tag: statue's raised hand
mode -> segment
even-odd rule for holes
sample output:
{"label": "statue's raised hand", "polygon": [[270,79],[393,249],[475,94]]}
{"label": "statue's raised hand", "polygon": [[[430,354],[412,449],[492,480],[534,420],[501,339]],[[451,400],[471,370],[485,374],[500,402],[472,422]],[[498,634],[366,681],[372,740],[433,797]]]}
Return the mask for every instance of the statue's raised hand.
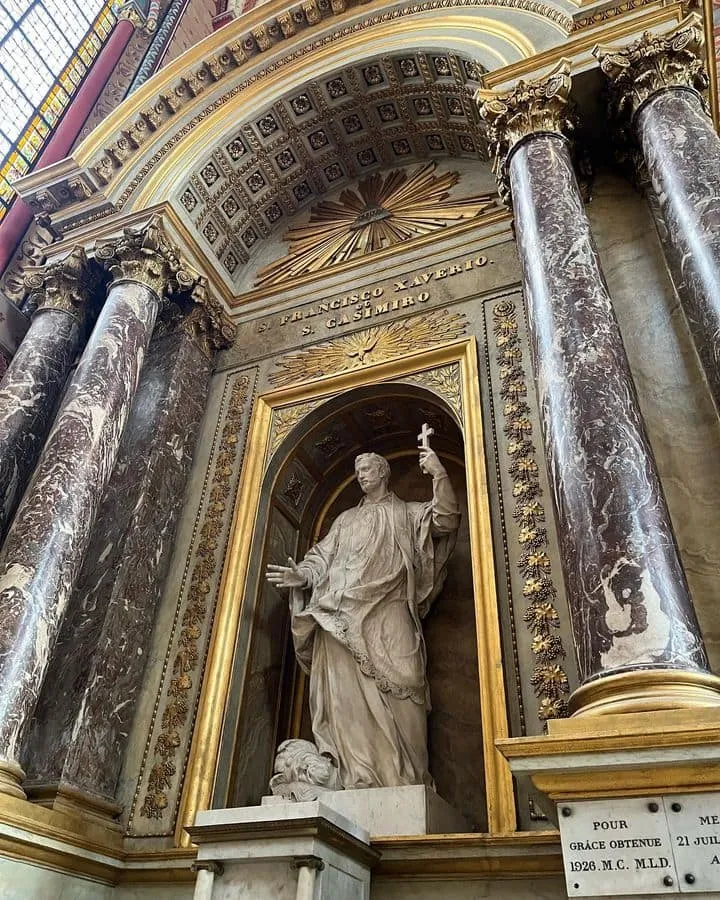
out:
{"label": "statue's raised hand", "polygon": [[446,470],[435,452],[430,449],[420,449],[419,460],[420,468],[424,473],[435,477],[446,474]]}
{"label": "statue's raised hand", "polygon": [[308,583],[306,575],[302,572],[292,558],[288,557],[288,566],[268,564],[265,575],[266,580],[277,587],[288,588],[300,588],[307,587]]}

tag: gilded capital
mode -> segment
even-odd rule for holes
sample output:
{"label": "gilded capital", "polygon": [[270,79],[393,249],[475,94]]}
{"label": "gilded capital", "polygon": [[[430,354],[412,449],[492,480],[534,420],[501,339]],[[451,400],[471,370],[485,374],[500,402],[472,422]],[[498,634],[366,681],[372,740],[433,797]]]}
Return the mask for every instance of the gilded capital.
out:
{"label": "gilded capital", "polygon": [[73,316],[82,322],[88,305],[98,285],[97,275],[89,262],[83,247],[77,246],[61,260],[27,273],[24,281],[31,303],[38,311],[50,309],[61,310]]}
{"label": "gilded capital", "polygon": [[704,102],[703,92],[708,86],[708,77],[701,57],[704,41],[701,19],[696,13],[692,13],[672,31],[660,37],[646,31],[641,38],[624,48],[595,46],[592,52],[598,61],[602,72],[609,79],[611,113],[622,122],[632,121],[642,104],[656,93],[674,87],[696,89]]}
{"label": "gilded capital", "polygon": [[107,269],[116,281],[134,281],[145,285],[161,297],[165,295],[191,290],[198,280],[198,275],[182,258],[177,248],[169,239],[159,217],[155,217],[142,229],[125,228],[120,237],[98,244],[95,250],[96,260]]}
{"label": "gilded capital", "polygon": [[520,80],[516,86],[504,93],[481,89],[476,92],[475,97],[482,118],[487,124],[487,135],[493,160],[493,168],[498,184],[501,197],[506,204],[510,202],[508,162],[513,149],[523,139],[535,133],[555,133],[569,137],[576,129],[576,117],[570,95],[571,88],[570,65],[569,60],[562,60],[545,78],[528,82]]}

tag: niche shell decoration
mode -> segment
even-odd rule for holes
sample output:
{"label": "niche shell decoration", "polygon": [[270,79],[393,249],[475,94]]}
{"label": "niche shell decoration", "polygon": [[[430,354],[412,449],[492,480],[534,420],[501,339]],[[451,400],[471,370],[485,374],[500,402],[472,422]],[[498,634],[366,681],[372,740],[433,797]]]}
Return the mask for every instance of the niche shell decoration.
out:
{"label": "niche shell decoration", "polygon": [[450,191],[458,183],[460,176],[456,171],[435,175],[436,163],[430,162],[409,173],[402,169],[394,170],[384,177],[377,172],[358,182],[357,189],[344,189],[336,201],[326,201],[313,206],[308,223],[288,229],[283,239],[290,244],[290,254],[258,271],[256,286],[277,285],[287,279],[309,274],[436,231],[454,222],[475,217],[496,205],[497,199],[492,193],[464,199],[450,199]]}

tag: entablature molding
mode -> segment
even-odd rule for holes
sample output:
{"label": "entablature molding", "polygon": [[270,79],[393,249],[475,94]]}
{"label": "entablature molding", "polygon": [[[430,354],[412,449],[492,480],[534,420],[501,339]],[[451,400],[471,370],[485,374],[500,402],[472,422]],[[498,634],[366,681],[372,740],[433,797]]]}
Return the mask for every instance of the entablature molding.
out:
{"label": "entablature molding", "polygon": [[[441,47],[455,24],[442,22],[451,8],[459,10],[486,6],[495,17],[475,24],[512,48],[516,59],[493,57],[482,82],[486,88],[500,88],[519,77],[532,77],[564,56],[572,58],[573,70],[595,65],[590,52],[594,43],[638,36],[645,30],[681,21],[681,4],[662,6],[660,0],[637,1],[616,19],[607,19],[614,8],[603,8],[597,28],[591,15],[574,22],[565,12],[534,0],[426,0],[390,8],[363,6],[361,12],[349,9],[306,26],[307,34],[278,32],[277,41],[269,40],[252,52],[242,49],[246,29],[257,19],[279,12],[281,4],[267,4],[204,40],[137,91],[77,148],[74,156],[17,181],[16,189],[37,215],[49,215],[62,227],[141,203],[149,204],[166,198],[157,196],[168,176],[170,157],[187,159],[188,144],[196,145],[199,131],[206,135],[208,122],[233,119],[236,112],[250,109],[262,93],[270,103],[294,76],[300,84],[312,67],[320,75],[351,55],[358,61],[373,52],[384,52],[401,19],[405,19],[402,38],[408,45],[427,42],[431,33],[425,27],[412,34],[412,23],[431,13],[432,30]],[[524,33],[539,18],[551,23],[559,39],[557,46],[537,52]],[[588,27],[594,34],[565,40],[567,34]],[[503,10],[512,10],[512,26],[494,14]],[[476,56],[482,52],[478,34]],[[638,16],[638,3],[646,11]]]}

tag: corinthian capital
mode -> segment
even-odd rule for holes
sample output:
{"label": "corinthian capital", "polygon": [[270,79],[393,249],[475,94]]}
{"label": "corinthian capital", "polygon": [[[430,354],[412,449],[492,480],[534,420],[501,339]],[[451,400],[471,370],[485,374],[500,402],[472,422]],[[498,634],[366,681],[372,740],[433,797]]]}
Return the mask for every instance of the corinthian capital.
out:
{"label": "corinthian capital", "polygon": [[480,89],[475,93],[475,99],[479,106],[481,116],[487,124],[487,135],[494,160],[493,169],[497,179],[501,197],[506,204],[510,202],[508,163],[512,151],[520,141],[536,133],[556,133],[568,137],[575,131],[576,117],[570,97],[571,83],[569,60],[562,60],[545,78],[529,82],[520,80],[516,86],[504,93]]}
{"label": "corinthian capital", "polygon": [[672,31],[660,37],[646,31],[641,38],[624,48],[596,46],[592,52],[599,62],[601,70],[610,82],[610,111],[621,121],[631,121],[643,103],[659,91],[674,87],[690,88],[702,93],[709,83],[701,56],[704,40],[701,21],[697,14],[691,14]]}
{"label": "corinthian capital", "polygon": [[168,238],[160,218],[155,217],[142,229],[125,228],[121,236],[96,246],[95,255],[99,263],[109,270],[115,281],[127,280],[142,283],[160,296],[190,290],[198,281],[198,273],[184,262],[177,248]]}
{"label": "corinthian capital", "polygon": [[207,357],[212,359],[217,352],[232,345],[236,332],[235,325],[225,312],[219,303],[209,292],[204,278],[201,278],[191,294],[192,305],[188,313],[183,317],[180,327],[200,348]]}
{"label": "corinthian capital", "polygon": [[61,310],[75,317],[80,322],[84,321],[86,310],[99,281],[96,271],[92,268],[82,246],[75,246],[66,257],[43,268],[27,272],[24,283],[30,295],[30,303],[39,310],[54,309]]}
{"label": "corinthian capital", "polygon": [[217,352],[232,345],[236,332],[236,327],[217,300],[210,292],[205,278],[200,276],[191,291],[176,295],[161,307],[155,333],[157,337],[183,332],[201,351],[211,361]]}

